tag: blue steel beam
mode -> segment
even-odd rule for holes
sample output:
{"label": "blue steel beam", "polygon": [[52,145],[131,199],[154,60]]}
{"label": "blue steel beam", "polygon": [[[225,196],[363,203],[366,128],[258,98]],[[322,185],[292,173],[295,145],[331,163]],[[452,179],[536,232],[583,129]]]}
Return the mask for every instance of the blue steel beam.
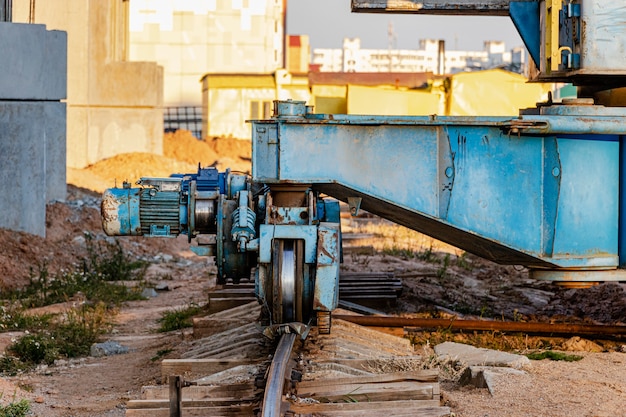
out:
{"label": "blue steel beam", "polygon": [[[514,118],[405,117],[296,114],[267,121],[253,122],[253,181],[266,183],[311,184],[315,189],[344,201],[351,197],[362,197],[362,208],[496,262],[541,268],[604,269],[616,268],[618,264],[618,235],[619,135],[626,134],[626,126],[606,116],[533,116]],[[593,127],[592,132],[585,128],[586,122]]]}

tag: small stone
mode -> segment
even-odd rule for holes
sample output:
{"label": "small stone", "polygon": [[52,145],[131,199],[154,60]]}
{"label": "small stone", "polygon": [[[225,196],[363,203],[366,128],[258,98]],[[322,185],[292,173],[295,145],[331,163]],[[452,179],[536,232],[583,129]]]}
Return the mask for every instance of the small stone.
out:
{"label": "small stone", "polygon": [[562,349],[567,351],[582,352],[603,352],[604,350],[601,346],[589,340],[583,339],[578,336],[574,336],[566,341],[562,345]]}
{"label": "small stone", "polygon": [[41,404],[45,402],[44,398],[42,396],[38,396],[33,400],[37,403]]}
{"label": "small stone", "polygon": [[158,294],[154,288],[144,288],[142,291],[141,296],[145,298],[154,298],[158,296]]}
{"label": "small stone", "polygon": [[160,283],[156,285],[155,288],[156,291],[169,291],[170,289],[168,284],[166,283]]}
{"label": "small stone", "polygon": [[92,345],[90,351],[91,356],[95,357],[112,356],[110,355],[124,354],[129,352],[129,348],[118,343],[113,341],[108,341],[103,343],[97,343]]}

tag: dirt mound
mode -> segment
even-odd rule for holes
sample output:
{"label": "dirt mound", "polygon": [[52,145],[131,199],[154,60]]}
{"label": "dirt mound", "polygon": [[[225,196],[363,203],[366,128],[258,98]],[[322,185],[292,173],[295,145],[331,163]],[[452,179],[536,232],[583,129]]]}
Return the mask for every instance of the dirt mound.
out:
{"label": "dirt mound", "polygon": [[199,162],[203,167],[209,166],[213,166],[217,168],[221,171],[228,169],[235,171],[245,172],[249,173],[251,169],[251,142],[248,140],[242,140],[230,138],[216,137],[204,140],[199,140],[186,130],[179,130],[173,133],[166,133],[164,136],[163,149],[166,157],[193,164],[197,166]]}
{"label": "dirt mound", "polygon": [[626,323],[626,284],[612,283],[606,283],[588,288],[564,290],[556,296],[542,309],[541,314],[545,314],[551,316],[561,316],[576,317],[607,324],[622,324]]}
{"label": "dirt mound", "polygon": [[214,149],[206,141],[197,139],[188,130],[179,130],[173,133],[165,133],[163,141],[163,150],[164,156],[197,166],[200,162],[203,166],[212,166],[220,157]]}
{"label": "dirt mound", "polygon": [[198,163],[204,167],[213,166],[221,171],[228,170],[250,173],[251,169],[251,141],[226,138],[216,138],[205,140],[198,140],[189,131],[180,130],[173,133],[165,133],[163,142],[164,156],[147,153],[124,153],[98,162],[84,169],[67,168],[67,182],[76,186],[101,193],[105,189],[116,185],[120,187],[125,180],[133,184],[141,177],[168,177],[174,173],[197,173]]}
{"label": "dirt mound", "polygon": [[[46,205],[46,238],[0,228],[0,240],[2,247],[0,254],[0,288],[16,288],[28,284],[31,273],[37,276],[41,266],[53,275],[63,270],[70,270],[88,255],[86,235],[90,235],[94,245],[104,245],[113,243],[113,238],[107,237],[102,230],[98,196],[70,185],[68,189],[68,201],[64,203],[58,202]],[[126,237],[118,240],[128,256],[149,260],[160,254],[167,254],[179,257],[193,256],[189,248],[186,235],[175,239],[148,239],[141,237]]]}

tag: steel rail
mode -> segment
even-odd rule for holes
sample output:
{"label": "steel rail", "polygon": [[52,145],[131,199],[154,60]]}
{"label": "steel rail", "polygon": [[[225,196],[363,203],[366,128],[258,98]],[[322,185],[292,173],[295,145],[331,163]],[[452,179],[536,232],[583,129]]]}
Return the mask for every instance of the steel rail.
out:
{"label": "steel rail", "polygon": [[507,332],[517,332],[550,335],[590,335],[613,336],[626,336],[626,325],[596,325],[574,324],[539,323],[497,321],[419,318],[380,316],[333,315],[333,319],[340,319],[360,325],[374,327],[413,327],[426,329],[443,328],[454,330],[496,331]]}
{"label": "steel rail", "polygon": [[280,417],[282,398],[287,368],[297,335],[294,333],[289,333],[281,336],[269,369],[268,376],[263,399],[261,417]]}

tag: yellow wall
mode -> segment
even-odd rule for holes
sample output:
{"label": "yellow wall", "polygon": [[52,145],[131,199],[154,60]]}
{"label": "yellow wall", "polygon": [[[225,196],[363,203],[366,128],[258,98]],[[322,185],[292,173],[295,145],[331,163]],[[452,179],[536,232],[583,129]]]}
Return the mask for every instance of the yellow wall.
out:
{"label": "yellow wall", "polygon": [[314,85],[311,93],[314,99],[316,113],[325,113],[372,115],[425,115],[514,116],[519,115],[519,109],[534,107],[536,103],[547,100],[547,94],[552,88],[551,84],[528,83],[525,76],[497,69],[484,71],[457,74],[447,79],[449,87],[445,90],[442,80],[434,80],[430,90],[397,89],[391,86],[358,86]]}
{"label": "yellow wall", "polygon": [[536,103],[547,100],[547,94],[552,89],[552,84],[528,83],[524,76],[502,70],[496,69],[483,71],[457,74],[451,77],[451,87],[448,94],[447,107],[447,114],[455,116],[517,116],[521,108],[535,107]]}
{"label": "yellow wall", "polygon": [[401,90],[389,88],[354,86],[356,85],[348,85],[347,110],[348,114],[362,115],[422,115],[441,114],[443,107],[443,95],[420,90]]}

